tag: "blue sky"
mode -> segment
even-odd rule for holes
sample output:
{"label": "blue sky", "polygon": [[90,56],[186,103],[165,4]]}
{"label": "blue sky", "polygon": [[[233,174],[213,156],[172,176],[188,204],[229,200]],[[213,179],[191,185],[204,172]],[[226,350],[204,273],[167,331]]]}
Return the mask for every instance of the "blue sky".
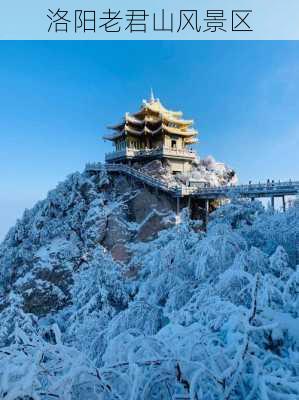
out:
{"label": "blue sky", "polygon": [[299,178],[299,114],[299,42],[139,42],[91,42],[0,42],[1,59],[0,66],[0,185],[0,240],[26,207],[30,207],[70,173],[83,169],[86,162],[102,160],[110,145],[100,140],[108,125],[118,122],[126,111],[137,111],[143,98],[149,97],[150,87],[154,88],[155,94],[169,108],[183,110],[186,118],[193,118],[200,133],[200,143],[197,147],[200,156],[213,155],[217,160],[225,162],[236,169],[241,182],[271,179]]}

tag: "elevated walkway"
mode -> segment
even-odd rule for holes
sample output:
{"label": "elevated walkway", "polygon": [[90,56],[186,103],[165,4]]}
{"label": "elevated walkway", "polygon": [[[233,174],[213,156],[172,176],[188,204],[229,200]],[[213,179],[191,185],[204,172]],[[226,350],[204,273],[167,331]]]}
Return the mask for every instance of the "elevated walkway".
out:
{"label": "elevated walkway", "polygon": [[87,164],[86,171],[102,171],[122,173],[146,184],[151,187],[156,188],[162,191],[166,192],[175,197],[182,197],[182,186],[177,186],[169,185],[165,182],[159,179],[154,178],[131,167],[125,164],[114,164],[110,163],[102,164],[98,163],[96,164]]}
{"label": "elevated walkway", "polygon": [[183,197],[188,196],[198,198],[205,200],[209,200],[229,198],[250,198],[250,199],[266,197],[271,198],[278,197],[282,197],[290,195],[299,195],[299,181],[276,182],[241,185],[229,186],[207,187],[189,187],[182,185],[171,185],[159,179],[150,176],[125,164],[114,164],[110,163],[104,164],[97,163],[93,164],[87,164],[86,171],[102,171],[122,173],[155,188],[165,192],[174,197]]}

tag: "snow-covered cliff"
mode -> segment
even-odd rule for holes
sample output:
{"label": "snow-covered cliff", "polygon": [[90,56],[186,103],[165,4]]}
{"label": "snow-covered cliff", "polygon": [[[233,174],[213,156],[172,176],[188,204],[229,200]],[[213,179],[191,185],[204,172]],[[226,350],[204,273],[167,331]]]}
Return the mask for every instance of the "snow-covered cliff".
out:
{"label": "snow-covered cliff", "polygon": [[[235,202],[221,207],[212,214],[207,234],[193,230],[193,224],[183,210],[181,225],[175,225],[171,201],[165,196],[156,194],[122,176],[108,177],[105,173],[74,173],[31,210],[26,210],[23,217],[9,232],[0,249],[0,397],[6,399],[169,399],[180,398],[199,399],[299,399],[299,331],[298,327],[299,285],[299,210],[296,204],[284,213],[266,212],[258,202]],[[223,169],[216,174],[230,181],[234,175],[227,176]],[[211,172],[213,160],[199,167]]]}
{"label": "snow-covered cliff", "polygon": [[133,163],[133,167],[138,169],[169,184],[173,184],[188,185],[190,181],[195,181],[203,183],[209,186],[234,185],[237,184],[238,180],[237,176],[234,170],[225,164],[216,161],[211,155],[201,160],[196,159],[192,164],[192,170],[186,174],[182,173],[174,175],[171,173],[171,169],[167,162],[167,161],[154,160],[145,164],[140,164],[137,162]]}

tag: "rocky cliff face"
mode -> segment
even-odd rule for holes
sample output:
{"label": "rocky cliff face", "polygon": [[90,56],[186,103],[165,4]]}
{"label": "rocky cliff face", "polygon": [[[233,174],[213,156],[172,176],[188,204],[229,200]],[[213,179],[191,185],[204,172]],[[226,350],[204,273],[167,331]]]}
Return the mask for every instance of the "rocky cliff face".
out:
{"label": "rocky cliff face", "polygon": [[[129,399],[170,399],[174,396],[208,393],[210,398],[221,399],[227,397],[226,388],[230,386],[230,399],[242,399],[243,395],[262,400],[265,392],[270,399],[274,390],[276,397],[288,395],[299,396],[297,359],[299,338],[296,327],[298,323],[298,240],[299,215],[297,205],[283,213],[266,212],[258,202],[239,202],[226,205],[213,213],[207,234],[195,230],[186,213],[182,212],[182,223],[175,226],[174,205],[171,199],[123,176],[92,172],[74,173],[33,208],[24,212],[24,216],[8,233],[0,248],[0,397],[15,399]],[[213,164],[200,166],[211,179],[229,181],[235,177],[227,168],[213,174]],[[168,178],[162,165],[155,163],[142,167]],[[261,395],[258,389],[262,383],[264,389]],[[270,382],[282,382],[277,387]]]}
{"label": "rocky cliff face", "polygon": [[65,307],[70,302],[70,289],[73,283],[72,273],[90,257],[91,253],[99,246],[109,252],[116,261],[127,263],[131,256],[129,244],[141,240],[149,240],[157,235],[158,231],[173,224],[171,205],[165,196],[157,197],[146,188],[135,186],[124,176],[109,177],[101,173],[90,174],[86,172],[82,174],[77,173],[71,176],[48,195],[47,199],[38,203],[32,210],[26,210],[23,217],[9,233],[0,250],[1,268],[1,282],[4,292],[14,290],[22,295],[23,310],[40,316]]}
{"label": "rocky cliff face", "polygon": [[[45,315],[50,312],[56,311],[70,304],[70,289],[73,283],[73,272],[85,263],[95,249],[99,246],[108,252],[116,263],[128,264],[134,254],[132,247],[135,243],[154,240],[160,231],[175,226],[175,202],[171,197],[147,187],[123,175],[115,174],[109,176],[103,172],[86,172],[73,174],[48,195],[47,199],[41,201],[31,210],[26,210],[23,217],[9,233],[0,250],[0,261],[1,281],[4,292],[12,289],[20,294],[24,311],[39,315]],[[142,170],[150,175],[169,182],[181,181],[184,177],[171,175],[168,167],[162,165],[161,161],[153,161],[143,166]],[[212,183],[220,179],[229,181],[227,176],[218,173],[212,168],[196,165],[193,172],[205,171],[205,179],[209,178]]]}

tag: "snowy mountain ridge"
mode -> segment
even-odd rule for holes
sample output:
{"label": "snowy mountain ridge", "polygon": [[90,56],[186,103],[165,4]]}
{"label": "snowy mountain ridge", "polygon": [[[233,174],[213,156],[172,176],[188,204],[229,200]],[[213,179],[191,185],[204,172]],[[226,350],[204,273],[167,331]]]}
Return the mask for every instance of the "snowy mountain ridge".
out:
{"label": "snowy mountain ridge", "polygon": [[87,173],[74,173],[31,210],[26,210],[23,217],[8,233],[0,248],[0,397],[4,399],[151,399],[299,399],[299,331],[298,326],[299,286],[299,210],[297,202],[284,213],[265,211],[259,202],[235,201],[213,211],[207,234],[200,231],[198,222],[190,220],[186,211],[182,211],[182,223],[176,226],[171,200],[121,176],[109,176],[104,173]]}

